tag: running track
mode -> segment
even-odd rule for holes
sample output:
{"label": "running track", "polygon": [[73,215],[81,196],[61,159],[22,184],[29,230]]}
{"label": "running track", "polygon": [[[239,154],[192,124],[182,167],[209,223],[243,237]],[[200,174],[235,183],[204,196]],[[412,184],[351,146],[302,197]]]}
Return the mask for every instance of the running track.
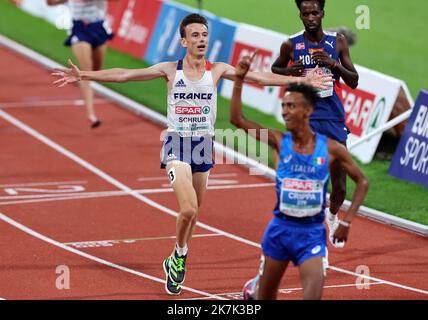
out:
{"label": "running track", "polygon": [[[270,219],[275,197],[272,182],[262,177],[248,175],[247,169],[237,165],[217,165],[211,175],[209,190],[202,208],[195,238],[191,240],[186,281],[182,296],[170,297],[164,292],[164,276],[161,264],[174,245],[176,201],[163,171],[159,169],[159,157],[161,128],[123,109],[100,96],[96,99],[98,113],[105,123],[95,131],[88,129],[77,86],[55,89],[48,71],[0,45],[0,135],[1,139],[0,168],[0,297],[4,299],[239,299],[242,285],[257,272],[260,252],[259,246],[265,227]],[[353,224],[350,239],[344,250],[329,248],[330,267],[323,299],[428,299],[428,254],[426,238],[365,219],[357,217]],[[302,297],[297,270],[291,266],[283,278],[279,299],[298,299]],[[57,266],[66,265],[70,272],[70,288],[61,290],[56,288]],[[369,270],[368,278],[356,278],[362,269]]]}

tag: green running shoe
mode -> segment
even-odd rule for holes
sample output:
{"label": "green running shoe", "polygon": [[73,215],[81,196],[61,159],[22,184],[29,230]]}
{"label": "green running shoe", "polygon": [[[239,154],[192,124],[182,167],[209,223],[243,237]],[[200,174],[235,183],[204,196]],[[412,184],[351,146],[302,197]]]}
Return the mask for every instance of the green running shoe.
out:
{"label": "green running shoe", "polygon": [[183,256],[178,256],[177,252],[175,251],[174,250],[174,255],[169,257],[168,265],[169,269],[169,276],[171,280],[172,281],[178,284],[182,284],[184,282],[185,278],[185,266],[187,255]]}
{"label": "green running shoe", "polygon": [[169,260],[173,258],[169,257],[165,259],[163,263],[163,268],[166,278],[165,288],[166,292],[170,295],[178,295],[180,294],[182,290],[180,285],[172,281],[169,276],[169,272],[170,268],[169,265]]}

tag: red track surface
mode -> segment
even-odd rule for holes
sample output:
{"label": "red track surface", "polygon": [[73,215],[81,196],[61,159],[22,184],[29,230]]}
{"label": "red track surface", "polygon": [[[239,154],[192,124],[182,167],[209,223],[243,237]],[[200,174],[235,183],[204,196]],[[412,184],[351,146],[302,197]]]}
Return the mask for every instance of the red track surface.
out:
{"label": "red track surface", "polygon": [[[174,238],[151,239],[175,235],[175,217],[130,195],[91,193],[120,191],[117,187],[19,128],[0,115],[1,152],[0,157],[0,226],[1,257],[0,262],[0,298],[11,299],[169,299],[161,282],[164,278],[161,263],[173,248]],[[145,190],[143,196],[171,210],[178,210],[174,194],[170,191],[163,171],[159,169],[160,134],[162,129],[100,97],[96,109],[105,123],[97,130],[90,130],[87,125],[83,108],[73,105],[73,101],[80,98],[78,88],[74,86],[58,89],[51,85],[52,79],[46,69],[0,46],[0,106],[2,110],[128,187]],[[257,272],[260,249],[253,244],[242,242],[242,238],[256,244],[260,242],[275,201],[274,188],[265,178],[248,175],[248,170],[237,165],[217,165],[212,172],[211,186],[218,188],[208,191],[199,219],[203,223],[240,238],[234,239],[199,226],[194,234],[209,236],[194,238],[191,242],[185,287],[204,292],[184,290],[181,299],[208,298],[203,294],[220,295],[228,299],[238,298],[243,284]],[[353,225],[350,240],[344,250],[330,248],[330,265],[337,267],[328,271],[324,299],[428,299],[428,260],[427,239],[422,237],[358,217]],[[301,292],[297,270],[291,266],[284,277],[280,299],[301,299]],[[345,274],[343,269],[355,273],[358,266],[368,266],[371,276],[391,283],[378,283],[372,279],[369,289],[356,288],[357,275]],[[58,276],[55,272],[58,265],[67,265],[70,270],[70,290],[58,290],[55,285]],[[133,241],[109,243],[105,246],[78,248],[75,242],[138,239]],[[34,232],[67,245],[60,247],[35,237]],[[87,258],[65,249],[72,248],[91,255]],[[32,235],[17,228],[16,223],[20,224],[32,230]],[[124,270],[117,269],[117,265],[128,268]],[[104,264],[93,259],[105,259]],[[105,261],[115,264],[106,266]]]}

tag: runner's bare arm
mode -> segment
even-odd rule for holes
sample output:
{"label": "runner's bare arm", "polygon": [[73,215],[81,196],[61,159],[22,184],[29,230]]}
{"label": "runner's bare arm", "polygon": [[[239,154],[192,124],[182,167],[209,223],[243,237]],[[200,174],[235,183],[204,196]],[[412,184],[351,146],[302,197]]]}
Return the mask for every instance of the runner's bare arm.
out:
{"label": "runner's bare arm", "polygon": [[[264,86],[282,86],[287,85],[291,83],[299,83],[309,85],[319,89],[327,89],[331,87],[332,81],[332,75],[322,74],[318,74],[318,69],[314,69],[305,76],[307,77],[298,77],[286,76],[275,74],[268,72],[253,72],[249,71],[244,78],[244,82],[255,83]],[[221,77],[230,80],[235,81],[236,79],[235,71],[234,67],[224,63],[222,63],[223,70]]]}
{"label": "runner's bare arm", "polygon": [[52,75],[60,78],[53,83],[61,87],[67,84],[83,80],[90,80],[104,82],[118,82],[141,81],[150,80],[158,78],[163,78],[168,79],[168,70],[173,68],[172,62],[166,62],[157,64],[147,68],[139,69],[128,69],[116,68],[97,71],[82,71],[69,60],[70,68],[56,68]]}
{"label": "runner's bare arm", "polygon": [[334,71],[337,72],[348,86],[354,89],[358,86],[359,75],[355,68],[351,59],[348,45],[346,39],[342,34],[338,34],[337,39],[339,52],[339,56],[341,64],[337,64],[337,65]]}
{"label": "runner's bare arm", "polygon": [[[350,224],[354,216],[363,202],[368,190],[369,184],[368,180],[351,156],[347,149],[341,144],[334,140],[328,139],[328,147],[330,163],[337,159],[345,171],[351,178],[356,183],[356,187],[352,199],[351,206],[346,211],[343,220],[346,224]],[[349,226],[339,225],[339,227],[335,233],[334,238],[340,241],[346,241],[348,236]]]}
{"label": "runner's bare arm", "polygon": [[233,93],[232,95],[230,113],[230,120],[232,124],[239,128],[243,129],[258,140],[261,141],[261,134],[262,130],[267,130],[268,135],[268,139],[267,143],[275,149],[273,150],[279,151],[280,144],[282,137],[282,132],[279,130],[271,129],[267,129],[255,122],[246,119],[242,112],[242,101],[241,97],[242,91],[243,80],[248,71],[254,56],[251,57],[247,56],[242,58],[238,63],[235,71],[236,73],[236,79],[234,83]]}
{"label": "runner's bare arm", "polygon": [[278,74],[289,76],[302,76],[304,69],[303,60],[301,59],[295,62],[289,66],[288,64],[292,59],[293,50],[291,41],[289,40],[281,44],[280,54],[273,64],[271,68],[273,73]]}

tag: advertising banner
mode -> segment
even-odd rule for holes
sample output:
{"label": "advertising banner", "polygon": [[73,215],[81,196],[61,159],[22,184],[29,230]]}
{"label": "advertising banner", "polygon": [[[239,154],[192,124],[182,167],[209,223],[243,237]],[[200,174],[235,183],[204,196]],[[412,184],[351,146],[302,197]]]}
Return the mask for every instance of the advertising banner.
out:
{"label": "advertising banner", "polygon": [[113,48],[131,55],[138,58],[143,58],[150,41],[158,17],[162,6],[162,0],[123,0],[109,2],[109,21],[115,34],[115,38],[108,44]]}
{"label": "advertising banner", "polygon": [[[179,31],[179,26],[182,19],[187,15],[195,11],[193,8],[170,2],[165,2],[162,7],[158,20],[155,27],[155,31],[152,38],[148,49],[145,55],[145,60],[152,64],[158,63],[162,61],[173,61],[184,58],[185,50],[181,45],[181,37]],[[208,46],[207,59],[213,62],[228,62],[230,58],[231,50],[237,24],[231,21],[217,17],[207,12],[203,11],[201,14],[208,19],[209,37],[209,42]]]}
{"label": "advertising banner", "polygon": [[422,90],[418,97],[410,118],[406,126],[404,133],[401,137],[399,144],[396,150],[388,173],[392,176],[405,180],[418,183],[428,189],[428,91]]}
{"label": "advertising banner", "polygon": [[[388,120],[400,94],[404,97],[404,101],[399,102],[406,105],[407,110],[413,105],[413,102],[406,85],[403,81],[357,65],[355,65],[359,75],[359,83],[357,89],[351,89],[341,81],[341,99],[343,103],[345,111],[345,118],[346,124],[351,132],[348,136],[348,143],[349,145],[378,128],[385,124]],[[377,134],[349,151],[363,163],[368,163],[372,160],[382,136],[382,134]],[[282,122],[281,109],[281,99],[279,96],[276,102],[276,107],[273,113],[276,116],[277,120]]]}
{"label": "advertising banner", "polygon": [[[288,39],[288,36],[275,32],[245,24],[239,24],[236,31],[230,64],[235,66],[242,56],[253,54],[258,49],[258,53],[253,62],[250,68],[251,71],[258,71],[271,72],[271,67],[274,61],[279,55],[281,44]],[[243,87],[243,103],[268,114],[273,114],[277,103],[280,89],[279,87],[265,87],[253,84],[245,84]],[[233,87],[233,83],[226,80],[221,91],[221,95],[227,98],[231,98]]]}
{"label": "advertising banner", "polygon": [[184,57],[185,51],[180,44],[181,38],[179,32],[179,25],[182,19],[191,12],[188,7],[182,6],[174,3],[164,2],[161,9],[156,23],[154,32],[146,52],[144,58],[148,63],[153,64],[165,61],[175,61]]}

